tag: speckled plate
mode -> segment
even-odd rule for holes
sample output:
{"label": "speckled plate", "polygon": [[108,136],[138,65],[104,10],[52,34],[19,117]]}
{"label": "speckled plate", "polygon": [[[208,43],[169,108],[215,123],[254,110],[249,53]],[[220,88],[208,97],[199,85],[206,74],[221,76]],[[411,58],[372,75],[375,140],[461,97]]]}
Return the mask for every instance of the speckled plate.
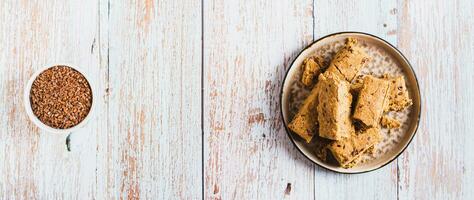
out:
{"label": "speckled plate", "polygon": [[[296,147],[303,155],[316,164],[331,171],[342,173],[362,173],[372,171],[381,168],[397,158],[406,148],[414,137],[419,124],[421,107],[420,94],[417,78],[409,62],[399,50],[386,41],[376,36],[365,33],[355,32],[341,32],[325,36],[317,40],[300,52],[287,71],[283,84],[280,99],[282,118],[289,137]],[[413,105],[400,112],[389,112],[388,115],[399,120],[402,124],[401,128],[391,129],[381,129],[383,141],[376,145],[373,155],[363,155],[361,162],[357,166],[347,169],[340,167],[336,162],[326,162],[319,159],[316,155],[313,143],[308,144],[297,135],[289,130],[287,126],[308,94],[310,90],[302,86],[299,81],[301,76],[302,70],[301,66],[304,59],[312,55],[322,55],[328,60],[330,60],[348,37],[353,37],[359,40],[359,45],[365,49],[372,59],[368,65],[361,72],[361,74],[371,74],[375,76],[381,76],[386,73],[392,76],[397,76],[401,75],[405,77],[406,82],[410,97],[413,101]]]}

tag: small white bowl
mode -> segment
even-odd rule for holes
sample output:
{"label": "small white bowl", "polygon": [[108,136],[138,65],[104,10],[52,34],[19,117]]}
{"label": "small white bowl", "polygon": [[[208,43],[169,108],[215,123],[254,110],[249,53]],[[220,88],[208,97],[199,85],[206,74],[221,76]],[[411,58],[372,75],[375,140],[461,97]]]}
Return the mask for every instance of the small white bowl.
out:
{"label": "small white bowl", "polygon": [[[31,77],[27,83],[24,89],[24,106],[27,114],[29,118],[36,126],[45,131],[51,133],[55,133],[62,134],[65,138],[71,133],[81,128],[92,118],[95,109],[95,92],[93,83],[86,73],[77,67],[73,65],[69,64],[64,64],[60,64],[48,65],[36,71]],[[67,66],[72,68],[82,74],[88,82],[91,89],[92,97],[92,103],[91,108],[85,119],[75,126],[67,129],[60,129],[51,127],[45,124],[39,120],[37,116],[33,112],[31,106],[30,97],[30,93],[32,85],[35,79],[44,71],[55,66]]]}

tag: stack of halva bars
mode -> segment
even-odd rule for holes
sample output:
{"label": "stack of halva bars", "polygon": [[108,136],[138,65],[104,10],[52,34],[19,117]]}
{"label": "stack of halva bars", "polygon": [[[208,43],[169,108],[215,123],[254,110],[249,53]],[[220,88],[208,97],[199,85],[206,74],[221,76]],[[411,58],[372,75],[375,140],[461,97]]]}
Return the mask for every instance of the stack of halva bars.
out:
{"label": "stack of halva bars", "polygon": [[341,167],[348,168],[357,165],[362,155],[374,149],[374,146],[382,140],[380,129],[381,125],[387,128],[400,128],[400,122],[385,115],[389,111],[401,111],[412,104],[403,76],[391,77],[385,75],[381,77],[375,77],[371,75],[358,75],[371,59],[361,46],[357,45],[356,38],[348,38],[343,46],[335,55],[327,67],[322,56],[313,56],[305,59],[302,65],[303,69],[301,83],[308,87],[313,87],[310,93],[288,126],[291,130],[302,138],[308,143],[317,143],[320,148],[318,156],[325,161],[328,150]]}

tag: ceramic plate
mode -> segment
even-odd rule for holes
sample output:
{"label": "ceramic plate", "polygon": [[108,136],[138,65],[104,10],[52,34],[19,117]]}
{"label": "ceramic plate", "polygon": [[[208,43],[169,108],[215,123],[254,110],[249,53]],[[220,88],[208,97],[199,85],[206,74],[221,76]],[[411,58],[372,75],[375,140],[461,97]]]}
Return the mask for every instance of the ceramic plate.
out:
{"label": "ceramic plate", "polygon": [[[281,111],[286,130],[290,139],[301,153],[314,163],[329,170],[342,173],[361,173],[370,171],[381,168],[397,158],[406,148],[414,137],[419,124],[421,104],[418,82],[415,74],[410,64],[400,51],[386,41],[378,37],[366,33],[354,32],[341,32],[325,36],[317,40],[300,52],[289,68],[284,79],[280,99]],[[413,105],[400,112],[389,112],[388,115],[399,120],[402,124],[401,128],[391,129],[391,130],[383,128],[381,130],[383,141],[376,145],[373,155],[364,155],[361,162],[357,166],[347,169],[340,167],[334,162],[325,162],[316,157],[313,143],[308,144],[297,135],[289,130],[287,126],[290,121],[296,113],[305,98],[309,93],[309,89],[302,86],[299,81],[301,76],[303,59],[313,55],[323,55],[329,61],[343,44],[347,37],[352,37],[358,39],[359,43],[372,58],[368,65],[359,74],[371,74],[375,76],[381,76],[386,73],[392,76],[404,76],[405,78],[410,97],[413,101]]]}

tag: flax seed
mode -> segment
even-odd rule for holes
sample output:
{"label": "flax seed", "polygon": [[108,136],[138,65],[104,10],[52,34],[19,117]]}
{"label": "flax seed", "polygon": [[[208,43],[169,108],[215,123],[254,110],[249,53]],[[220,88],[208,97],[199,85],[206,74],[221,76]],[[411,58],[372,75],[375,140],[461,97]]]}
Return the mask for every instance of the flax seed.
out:
{"label": "flax seed", "polygon": [[68,66],[55,66],[43,71],[34,81],[30,93],[31,108],[40,121],[49,126],[60,129],[67,129],[75,126],[84,120],[90,111],[92,104],[92,92],[89,84],[85,77],[79,72]]}

